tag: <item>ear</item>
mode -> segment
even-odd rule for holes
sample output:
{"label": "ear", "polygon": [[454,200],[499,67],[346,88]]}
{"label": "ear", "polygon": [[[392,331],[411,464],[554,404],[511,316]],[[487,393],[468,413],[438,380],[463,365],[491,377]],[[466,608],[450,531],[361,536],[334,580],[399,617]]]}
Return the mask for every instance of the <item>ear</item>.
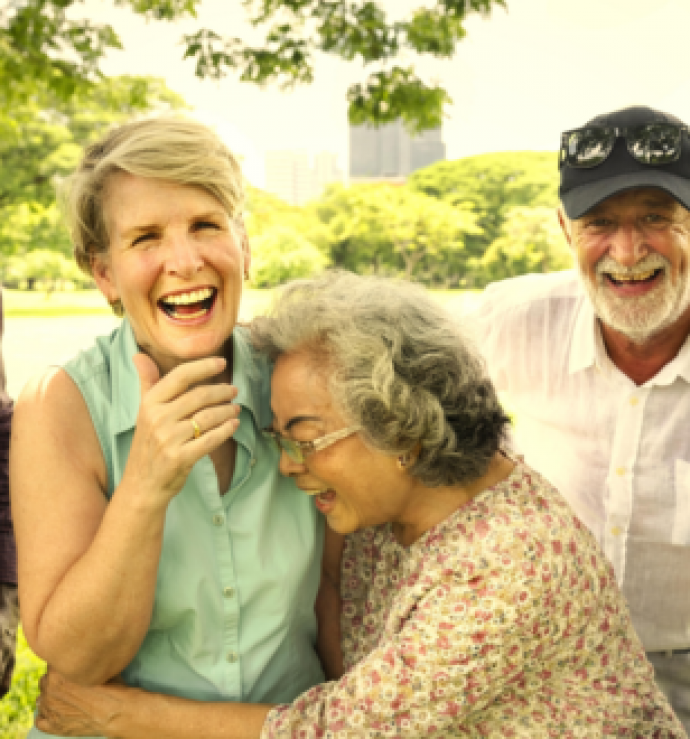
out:
{"label": "ear", "polygon": [[244,275],[246,279],[248,277],[251,265],[251,253],[249,240],[243,217],[239,216],[237,220],[237,226],[238,236],[241,240],[241,244],[244,260]]}
{"label": "ear", "polygon": [[119,300],[119,295],[113,279],[109,255],[99,253],[91,255],[90,260],[92,274],[98,288],[110,304],[114,303],[115,301]]}
{"label": "ear", "polygon": [[563,233],[569,246],[572,248],[571,231],[571,223],[566,214],[562,206],[558,208],[558,217],[560,226]]}

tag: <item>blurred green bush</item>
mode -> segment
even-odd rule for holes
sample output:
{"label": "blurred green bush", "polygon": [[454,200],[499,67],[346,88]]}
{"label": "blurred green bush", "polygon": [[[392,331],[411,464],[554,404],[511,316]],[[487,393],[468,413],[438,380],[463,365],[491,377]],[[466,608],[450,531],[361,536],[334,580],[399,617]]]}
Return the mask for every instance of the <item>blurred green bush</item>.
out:
{"label": "blurred green bush", "polygon": [[33,716],[37,697],[39,692],[38,683],[46,668],[45,663],[32,653],[26,642],[23,632],[20,627],[18,634],[16,665],[10,691],[0,703],[0,738],[5,739],[24,739],[26,734],[33,724]]}

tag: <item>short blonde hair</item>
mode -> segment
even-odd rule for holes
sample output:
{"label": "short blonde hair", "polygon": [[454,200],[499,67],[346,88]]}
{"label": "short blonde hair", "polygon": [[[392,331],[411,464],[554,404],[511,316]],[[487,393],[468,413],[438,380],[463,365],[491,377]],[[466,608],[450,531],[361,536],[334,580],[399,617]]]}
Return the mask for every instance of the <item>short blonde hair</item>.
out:
{"label": "short blonde hair", "polygon": [[103,209],[104,197],[109,179],[118,172],[126,172],[139,177],[154,178],[178,184],[199,187],[214,196],[223,206],[233,221],[240,221],[244,198],[241,169],[236,158],[210,128],[192,119],[173,114],[129,122],[113,129],[100,140],[86,147],[78,168],[61,186],[61,200],[73,243],[75,259],[85,273],[92,275],[91,261],[94,255],[109,253],[109,237]]}

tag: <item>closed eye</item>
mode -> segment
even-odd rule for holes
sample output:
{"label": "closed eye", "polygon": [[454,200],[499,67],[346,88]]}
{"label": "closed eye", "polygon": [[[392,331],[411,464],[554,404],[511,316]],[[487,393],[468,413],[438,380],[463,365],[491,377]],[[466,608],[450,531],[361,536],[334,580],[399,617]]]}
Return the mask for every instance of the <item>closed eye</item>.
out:
{"label": "closed eye", "polygon": [[132,246],[137,245],[156,238],[158,235],[154,232],[146,232],[137,237],[132,241]]}
{"label": "closed eye", "polygon": [[193,224],[193,230],[196,231],[200,230],[207,229],[219,230],[220,228],[218,224],[211,221],[201,220],[203,221],[198,221]]}

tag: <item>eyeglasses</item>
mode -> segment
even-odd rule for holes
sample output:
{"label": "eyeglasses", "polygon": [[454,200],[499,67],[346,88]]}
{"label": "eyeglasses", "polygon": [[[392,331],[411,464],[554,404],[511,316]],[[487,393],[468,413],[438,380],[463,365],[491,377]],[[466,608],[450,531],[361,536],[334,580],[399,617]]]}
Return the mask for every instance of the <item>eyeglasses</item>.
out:
{"label": "eyeglasses", "polygon": [[273,439],[280,451],[285,451],[289,458],[295,462],[300,464],[304,463],[306,457],[314,452],[323,450],[336,442],[349,436],[362,429],[360,425],[346,427],[346,428],[323,436],[313,440],[304,442],[291,439],[282,435],[278,432],[272,429],[265,429],[262,433],[267,437]]}
{"label": "eyeglasses", "polygon": [[565,164],[573,168],[592,168],[598,166],[607,159],[614,147],[617,137],[625,137],[628,151],[633,158],[645,165],[660,166],[679,160],[682,144],[682,133],[690,131],[689,127],[663,123],[656,123],[642,126],[625,128],[611,127],[586,127],[565,132],[561,136],[561,145],[559,157],[559,168]]}

